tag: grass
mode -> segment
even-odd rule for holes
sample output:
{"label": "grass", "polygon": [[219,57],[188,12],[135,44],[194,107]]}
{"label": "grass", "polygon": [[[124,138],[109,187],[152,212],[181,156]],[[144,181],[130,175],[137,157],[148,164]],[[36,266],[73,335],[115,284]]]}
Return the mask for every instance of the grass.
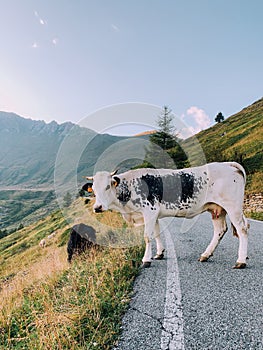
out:
{"label": "grass", "polygon": [[[127,229],[117,213],[108,213],[100,218],[97,223],[92,215],[88,216],[91,222],[99,227],[100,239],[106,244],[100,249],[93,249],[81,256],[75,258],[70,266],[67,262],[66,245],[68,238],[70,226],[59,211],[52,215],[28,227],[14,233],[0,240],[0,349],[25,349],[29,350],[42,349],[68,349],[72,350],[85,349],[111,349],[118,340],[121,318],[128,304],[131,295],[134,277],[138,274],[144,247],[140,244],[141,237],[133,238],[140,232],[133,232]],[[38,243],[40,239],[46,236],[55,229],[57,233],[44,249],[39,247]],[[75,216],[80,214],[81,201],[76,201],[71,209]],[[111,222],[111,235],[104,237]],[[121,248],[115,248],[121,245],[123,239],[127,247]],[[85,207],[86,215],[89,208]]]}
{"label": "grass", "polygon": [[37,284],[24,288],[21,296],[20,303],[8,310],[2,308],[0,345],[7,349],[110,349],[118,339],[120,328],[120,318],[127,306],[132,288],[133,277],[138,271],[140,256],[137,251],[133,248],[126,250],[107,249],[102,252],[91,251],[89,255],[76,260],[70,268],[64,266],[60,273],[54,273],[44,280],[40,280]]}
{"label": "grass", "polygon": [[[246,171],[248,178],[246,189],[246,193],[258,193],[262,192],[263,173],[263,123],[263,98],[253,104],[245,108],[236,114],[228,118],[223,123],[218,123],[212,127],[199,133],[194,137],[184,140],[182,143],[183,148],[192,156],[191,165],[200,165],[207,162],[220,161],[238,161],[243,165]],[[199,142],[201,148],[205,154],[205,158],[202,158],[201,153],[194,141]]]}
{"label": "grass", "polygon": [[0,192],[0,208],[2,208],[0,215],[0,228],[9,228],[13,229],[18,227],[20,222],[27,226],[29,222],[34,222],[38,216],[39,218],[46,216],[45,214],[49,209],[49,213],[52,208],[54,210],[56,204],[55,201],[55,194],[51,191],[38,191],[16,190],[4,190]]}
{"label": "grass", "polygon": [[263,212],[247,212],[245,213],[246,217],[252,218],[251,219],[263,221]]}

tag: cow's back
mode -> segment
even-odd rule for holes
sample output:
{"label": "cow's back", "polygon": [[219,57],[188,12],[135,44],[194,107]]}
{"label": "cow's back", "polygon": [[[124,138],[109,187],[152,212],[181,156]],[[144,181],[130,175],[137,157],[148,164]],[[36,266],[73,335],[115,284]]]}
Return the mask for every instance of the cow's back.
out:
{"label": "cow's back", "polygon": [[222,163],[209,163],[202,166],[182,169],[153,169],[149,168],[132,170],[120,175],[121,184],[120,188],[125,188],[126,193],[121,195],[124,197],[129,193],[129,198],[122,206],[124,207],[128,203],[127,207],[133,207],[138,210],[150,210],[154,211],[156,207],[160,207],[160,216],[187,216],[192,217],[204,211],[206,203],[213,202],[222,205],[226,199],[230,199],[237,196],[241,197],[244,192],[245,172],[240,164],[233,162],[224,162]]}

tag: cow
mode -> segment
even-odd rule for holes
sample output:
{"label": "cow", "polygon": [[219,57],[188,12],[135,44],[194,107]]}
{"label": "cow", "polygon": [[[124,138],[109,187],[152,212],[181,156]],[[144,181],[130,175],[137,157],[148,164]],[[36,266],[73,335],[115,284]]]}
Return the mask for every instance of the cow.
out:
{"label": "cow", "polygon": [[41,248],[45,248],[46,244],[46,240],[45,239],[41,239],[40,243],[39,241],[39,245]]}
{"label": "cow", "polygon": [[85,177],[89,180],[93,180],[93,189],[95,197],[94,212],[98,213],[111,209],[119,211],[125,220],[135,225],[144,225],[144,237],[146,245],[145,252],[142,260],[144,267],[149,267],[152,260],[151,240],[155,237],[157,245],[157,254],[154,259],[162,259],[164,254],[164,247],[160,238],[159,219],[166,217],[179,217],[192,218],[206,211],[211,213],[214,232],[212,240],[198,260],[204,262],[210,258],[227,230],[226,214],[228,214],[234,233],[239,239],[238,260],[233,268],[241,269],[246,267],[248,236],[247,238],[248,224],[242,209],[246,176],[245,171],[241,165],[235,162],[215,162],[196,167],[175,170],[171,169],[152,169],[148,168],[131,170],[116,176],[116,171],[112,173],[104,171],[98,172],[92,177]]}
{"label": "cow", "polygon": [[49,239],[53,239],[57,234],[57,231],[55,231],[49,235],[48,236],[47,238]]}
{"label": "cow", "polygon": [[96,232],[94,228],[85,224],[82,223],[74,225],[71,229],[70,236],[67,247],[68,259],[67,259],[69,263],[73,260],[72,259],[73,254],[77,254],[81,253],[90,248],[93,246],[96,246]]}

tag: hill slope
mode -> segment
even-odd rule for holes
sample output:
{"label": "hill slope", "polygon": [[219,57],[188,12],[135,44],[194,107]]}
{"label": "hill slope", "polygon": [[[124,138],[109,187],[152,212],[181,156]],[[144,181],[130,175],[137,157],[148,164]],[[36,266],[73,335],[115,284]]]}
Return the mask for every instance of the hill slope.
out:
{"label": "hill slope", "polygon": [[240,162],[245,168],[248,175],[247,186],[247,193],[255,192],[262,192],[263,174],[263,98],[262,98],[234,115],[206,130],[202,131],[193,137],[186,140],[182,143],[185,150],[192,154],[192,165],[200,165],[200,155],[195,147],[196,145],[193,141],[197,139],[203,150],[205,155],[205,161],[209,162],[214,161],[227,161],[234,160]]}
{"label": "hill slope", "polygon": [[[0,240],[0,349],[68,349],[72,350],[87,349],[93,344],[97,349],[112,349],[120,331],[120,320],[129,300],[132,289],[132,282],[137,273],[143,251],[142,246],[119,249],[108,247],[92,249],[81,257],[74,257],[72,264],[68,265],[66,246],[70,231],[69,226],[62,214],[58,211],[45,218]],[[85,218],[89,217],[89,208],[84,208],[83,200],[78,200],[72,205],[71,209],[74,213],[80,209],[85,211]],[[123,223],[119,216],[115,213],[107,213],[109,222],[117,227],[122,227]],[[38,246],[39,241],[45,237],[47,243],[44,249]],[[51,233],[55,233],[54,237],[48,238]],[[142,243],[140,234],[137,242]]]}

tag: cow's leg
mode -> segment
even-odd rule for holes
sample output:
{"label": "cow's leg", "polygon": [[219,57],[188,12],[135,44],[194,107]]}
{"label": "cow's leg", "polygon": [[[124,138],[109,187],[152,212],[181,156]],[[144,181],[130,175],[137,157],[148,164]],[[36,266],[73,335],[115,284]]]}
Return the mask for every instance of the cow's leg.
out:
{"label": "cow's leg", "polygon": [[143,267],[146,268],[150,267],[152,258],[152,252],[151,241],[149,237],[145,236],[144,235],[145,244],[146,246],[144,255],[142,260],[143,264]]}
{"label": "cow's leg", "polygon": [[152,257],[152,251],[151,240],[154,236],[155,228],[157,221],[158,215],[157,211],[156,214],[151,213],[151,215],[144,214],[144,220],[145,224],[144,233],[144,238],[146,246],[145,252],[142,260],[143,264],[143,267],[148,267],[151,265]]}
{"label": "cow's leg", "polygon": [[160,237],[160,229],[159,222],[158,219],[155,225],[155,232],[154,232],[156,243],[157,249],[157,253],[154,257],[154,259],[158,260],[162,260],[164,256],[164,252],[165,250]]}
{"label": "cow's leg", "polygon": [[245,268],[246,266],[247,253],[248,243],[248,224],[247,220],[243,214],[237,214],[229,212],[228,213],[228,214],[232,224],[234,227],[236,231],[239,241],[238,258],[236,264],[233,268],[240,269]]}
{"label": "cow's leg", "polygon": [[214,232],[213,237],[210,243],[207,247],[205,251],[202,253],[200,259],[199,257],[199,261],[204,262],[208,260],[210,256],[212,256],[214,251],[223,237],[227,230],[226,217],[226,213],[224,210],[220,213],[219,217],[218,215],[214,215],[214,212],[212,212],[212,221],[214,229]]}

